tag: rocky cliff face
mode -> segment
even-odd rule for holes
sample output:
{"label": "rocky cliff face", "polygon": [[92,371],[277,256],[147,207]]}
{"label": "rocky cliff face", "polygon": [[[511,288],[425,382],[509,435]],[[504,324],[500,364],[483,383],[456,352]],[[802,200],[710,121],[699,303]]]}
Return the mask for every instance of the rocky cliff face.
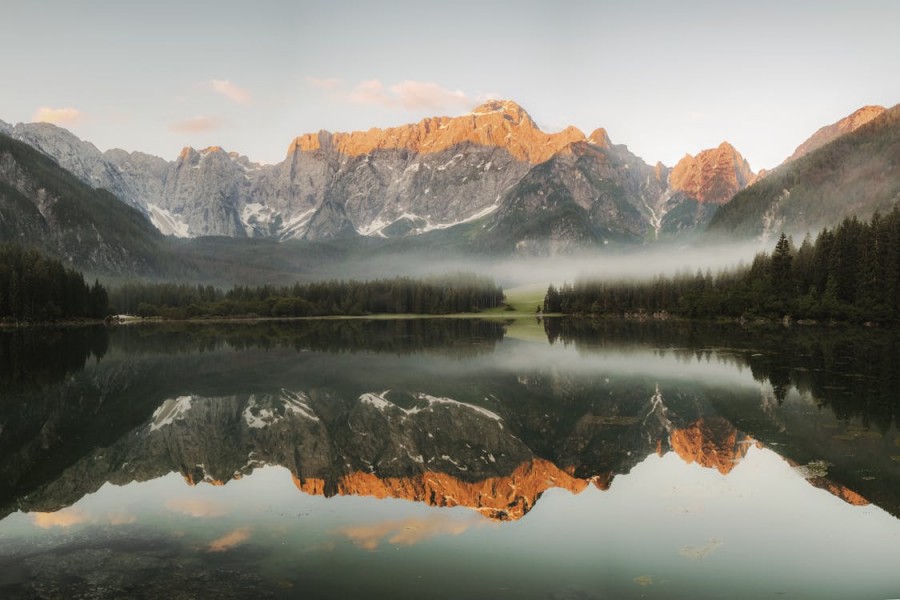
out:
{"label": "rocky cliff face", "polygon": [[623,148],[607,148],[583,141],[570,145],[551,159],[530,169],[501,199],[497,212],[490,220],[485,237],[491,245],[501,245],[499,249],[545,253],[572,249],[580,245],[641,240],[651,229],[648,214],[662,192],[660,182],[651,175],[649,168]]}
{"label": "rocky cliff face", "polygon": [[846,117],[832,124],[823,127],[818,130],[808,139],[797,147],[792,155],[786,159],[784,163],[793,161],[823,146],[848,133],[852,132],[883,114],[887,109],[880,106],[864,106]]}
{"label": "rocky cliff face", "polygon": [[169,216],[174,222],[183,223],[191,236],[212,235],[235,237],[242,237],[246,234],[241,218],[241,212],[249,197],[250,181],[247,173],[259,170],[259,166],[234,153],[228,153],[217,146],[198,151],[186,147],[167,171],[162,195],[158,203],[149,206],[154,215]]}
{"label": "rocky cliff face", "polygon": [[734,147],[724,142],[714,149],[703,150],[695,156],[687,155],[676,164],[669,175],[669,188],[674,192],[679,192],[702,203],[723,204],[732,198],[734,194],[753,182],[754,175],[747,162]]}
{"label": "rocky cliff face", "polygon": [[707,468],[714,468],[726,476],[746,454],[752,440],[747,436],[738,432],[731,423],[720,417],[715,418],[701,419],[684,428],[678,429],[672,432],[670,442],[673,450],[688,464],[695,463]]}

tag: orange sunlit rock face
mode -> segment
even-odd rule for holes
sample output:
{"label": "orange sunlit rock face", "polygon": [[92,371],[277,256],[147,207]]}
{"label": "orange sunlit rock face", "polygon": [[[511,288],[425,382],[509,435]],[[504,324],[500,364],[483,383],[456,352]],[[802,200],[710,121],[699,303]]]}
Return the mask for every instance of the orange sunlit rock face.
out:
{"label": "orange sunlit rock face", "polygon": [[221,480],[215,479],[208,477],[196,478],[194,474],[189,472],[182,474],[184,481],[190,486],[194,486],[200,483],[206,483],[215,486],[223,486],[228,482]]}
{"label": "orange sunlit rock face", "polygon": [[792,467],[799,469],[801,473],[810,484],[818,488],[826,491],[846,502],[852,505],[859,506],[865,506],[870,504],[869,500],[858,493],[841,484],[837,483],[822,475],[816,476],[810,476],[808,466],[804,466],[791,459],[785,458],[784,460]]}
{"label": "orange sunlit rock face", "polygon": [[[516,520],[525,515],[544,492],[551,487],[559,487],[577,494],[587,487],[588,481],[573,477],[546,460],[536,459],[532,462],[521,465],[509,476],[490,478],[476,482],[467,482],[446,473],[427,471],[409,478],[380,478],[376,475],[359,471],[345,475],[338,480],[334,495],[355,495],[379,498],[395,498],[421,502],[434,506],[446,507],[461,506],[473,508],[492,519],[503,520]],[[324,480],[317,478],[300,479],[294,475],[294,482],[297,488],[307,494],[325,495],[326,485]],[[596,482],[602,490],[605,482]]]}
{"label": "orange sunlit rock face", "polygon": [[672,190],[680,192],[701,202],[720,204],[725,203],[754,180],[754,175],[745,159],[728,142],[723,142],[719,147],[702,151],[695,156],[687,155],[679,161],[669,174],[669,185]]}
{"label": "orange sunlit rock face", "polygon": [[[502,148],[518,159],[535,164],[546,161],[574,142],[586,142],[585,134],[573,126],[556,133],[546,133],[540,130],[528,114],[518,105],[509,101],[490,101],[476,108],[470,114],[458,117],[438,117],[428,118],[414,124],[384,129],[375,128],[365,131],[346,133],[319,132],[302,135],[294,140],[288,150],[289,155],[298,151],[310,152],[328,148],[349,156],[362,156],[377,150],[406,150],[418,153],[435,153],[466,143]],[[590,142],[605,147],[609,147],[609,139],[604,130],[598,129],[591,135]]]}
{"label": "orange sunlit rock face", "polygon": [[721,417],[706,419],[700,419],[686,428],[673,431],[670,442],[673,450],[687,463],[696,463],[704,467],[717,469],[722,475],[727,475],[746,454],[749,446],[747,436],[739,433],[729,422]]}
{"label": "orange sunlit rock face", "polygon": [[844,486],[833,482],[824,477],[808,478],[809,483],[817,487],[826,491],[852,505],[859,506],[865,506],[871,504],[866,498]]}

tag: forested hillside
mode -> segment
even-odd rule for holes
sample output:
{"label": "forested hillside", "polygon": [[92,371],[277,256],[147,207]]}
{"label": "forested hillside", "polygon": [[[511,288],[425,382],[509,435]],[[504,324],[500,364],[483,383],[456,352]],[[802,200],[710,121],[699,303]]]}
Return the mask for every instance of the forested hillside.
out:
{"label": "forested hillside", "polygon": [[875,214],[870,222],[847,219],[834,229],[824,229],[814,241],[807,236],[797,248],[783,233],[771,254],[762,253],[756,256],[751,265],[713,274],[709,272],[657,278],[649,282],[601,282],[585,281],[563,286],[559,291],[551,285],[545,298],[545,311],[580,314],[665,313],[687,317],[781,317],[790,315],[798,318],[893,322],[900,320],[900,210],[896,206],[887,216]]}
{"label": "forested hillside", "polygon": [[853,216],[866,220],[879,210],[886,212],[900,200],[900,106],[895,106],[861,127],[808,154],[780,167],[749,187],[739,192],[716,212],[709,225],[708,232],[712,237],[751,237],[784,231],[801,235],[808,231],[816,232],[823,227],[834,227],[845,218]]}
{"label": "forested hillside", "polygon": [[51,321],[81,318],[102,318],[107,315],[108,301],[106,289],[97,282],[90,286],[85,282],[81,273],[65,266],[59,261],[42,255],[36,251],[10,245],[0,245],[0,320],[25,321]]}

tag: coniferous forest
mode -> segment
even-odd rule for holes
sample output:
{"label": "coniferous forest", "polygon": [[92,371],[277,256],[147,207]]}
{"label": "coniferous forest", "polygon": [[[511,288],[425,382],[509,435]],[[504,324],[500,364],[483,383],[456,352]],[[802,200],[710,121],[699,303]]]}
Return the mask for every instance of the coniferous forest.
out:
{"label": "coniferous forest", "polygon": [[552,313],[603,315],[643,314],[647,316],[668,314],[688,318],[781,318],[788,316],[798,319],[896,323],[900,318],[900,210],[896,206],[886,217],[876,213],[868,223],[853,218],[847,219],[833,229],[823,229],[814,241],[808,236],[797,246],[782,234],[771,254],[759,253],[750,265],[713,274],[709,272],[656,278],[651,281],[612,282],[586,281],[563,285],[561,289],[550,286],[544,299],[544,311]]}
{"label": "coniferous forest", "polygon": [[86,283],[81,273],[65,266],[60,261],[45,256],[34,250],[28,250],[12,245],[0,245],[0,320],[51,322],[61,320],[88,318],[103,318],[108,313],[108,295],[106,290],[97,280],[92,286]]}
{"label": "coniferous forest", "polygon": [[235,286],[227,292],[213,286],[170,283],[130,283],[108,290],[97,281],[92,285],[86,284],[82,274],[34,250],[12,245],[1,245],[0,250],[0,320],[19,322],[49,322],[87,318],[100,319],[114,312],[150,317],[177,319],[200,317],[294,317],[387,314],[442,314],[478,311],[499,307],[504,299],[503,290],[489,279],[465,273],[420,280],[405,277],[368,281],[329,281],[281,286]]}
{"label": "coniferous forest", "polygon": [[212,286],[176,284],[131,283],[111,290],[111,303],[120,312],[146,317],[159,316],[172,319],[245,316],[268,317],[355,316],[374,314],[442,314],[479,311],[500,306],[503,301],[503,290],[490,279],[466,274],[459,274],[440,278],[419,280],[405,277],[367,281],[331,281],[279,286],[235,286],[226,292]]}

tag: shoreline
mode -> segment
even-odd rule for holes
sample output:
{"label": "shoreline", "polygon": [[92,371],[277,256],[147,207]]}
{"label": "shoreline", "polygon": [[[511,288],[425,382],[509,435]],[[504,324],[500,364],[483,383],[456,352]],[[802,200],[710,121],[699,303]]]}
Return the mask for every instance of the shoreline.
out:
{"label": "shoreline", "polygon": [[108,327],[169,324],[224,324],[279,322],[283,323],[313,321],[351,321],[457,319],[506,320],[545,319],[573,319],[579,321],[653,323],[690,323],[716,325],[732,325],[742,327],[769,326],[779,326],[787,330],[794,326],[806,328],[856,328],[884,330],[896,329],[896,324],[871,321],[859,322],[846,321],[801,319],[786,322],[782,319],[758,317],[752,319],[730,318],[690,318],[671,316],[665,318],[641,317],[630,315],[579,315],[560,313],[542,314],[494,310],[490,312],[475,313],[425,314],[407,313],[399,314],[383,313],[368,315],[326,315],[299,317],[271,317],[249,316],[214,317],[195,317],[187,319],[169,319],[161,317],[149,317],[145,318],[129,315],[118,315],[118,320],[90,319],[49,322],[12,322],[0,321],[0,331],[36,329],[70,328],[103,325]]}

